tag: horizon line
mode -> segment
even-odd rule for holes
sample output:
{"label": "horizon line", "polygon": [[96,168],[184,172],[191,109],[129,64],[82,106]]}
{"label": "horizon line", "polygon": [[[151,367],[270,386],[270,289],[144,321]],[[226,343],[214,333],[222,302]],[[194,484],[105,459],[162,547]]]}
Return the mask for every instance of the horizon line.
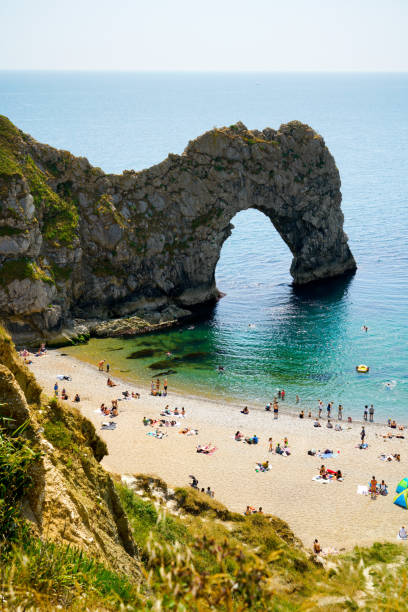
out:
{"label": "horizon line", "polygon": [[117,68],[113,69],[91,68],[0,68],[0,72],[62,72],[66,73],[73,72],[90,73],[88,72],[109,73],[135,73],[180,74],[283,74],[408,74],[408,70],[373,70],[367,69],[355,70],[351,69],[329,70],[303,70],[299,69],[279,70],[247,69],[249,70],[223,69],[146,69],[123,69]]}

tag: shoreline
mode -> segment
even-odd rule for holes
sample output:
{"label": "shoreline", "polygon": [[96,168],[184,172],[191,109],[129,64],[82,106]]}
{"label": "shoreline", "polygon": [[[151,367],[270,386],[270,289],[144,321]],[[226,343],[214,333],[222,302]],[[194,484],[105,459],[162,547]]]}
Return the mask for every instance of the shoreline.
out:
{"label": "shoreline", "polygon": [[[191,392],[182,386],[175,385],[173,394],[197,401],[203,400],[215,404],[223,403],[235,408],[241,408],[246,405],[253,410],[265,411],[265,404],[260,401],[252,400],[243,400],[239,403],[239,398],[229,395],[221,395],[217,397],[209,392],[202,391],[196,394]],[[119,371],[119,374],[114,373],[115,369],[111,367],[110,374],[112,376],[123,384],[140,387],[145,391],[150,394],[150,384],[144,379],[133,372],[133,376],[126,376],[126,372]],[[279,407],[279,415],[284,414],[298,419],[300,410],[304,409],[305,415],[304,421],[308,420],[307,414],[310,407],[304,407],[301,400],[297,406],[285,400],[282,402],[278,397]],[[352,424],[358,424],[363,425],[365,423],[382,427],[388,427],[387,423],[382,421],[376,421],[370,422],[363,419],[352,417]],[[86,364],[94,368],[96,362],[90,358],[79,358],[68,353],[65,355],[78,363]],[[63,352],[72,347],[50,348],[51,352]],[[326,405],[324,405],[323,412],[320,420],[325,422],[327,419]],[[332,422],[337,422],[337,408],[333,408],[335,413],[330,417]],[[316,408],[312,409],[312,419],[317,418]],[[340,423],[347,424],[347,416],[345,413]],[[172,375],[168,375],[167,377],[171,388]],[[397,423],[408,427],[408,423]],[[157,376],[151,376],[151,380],[155,380]]]}
{"label": "shoreline", "polygon": [[[357,449],[362,421],[342,421],[343,431],[325,428],[326,418],[321,418],[322,428],[313,428],[314,417],[299,419],[289,404],[279,411],[279,418],[275,421],[273,413],[249,404],[250,415],[241,415],[240,410],[244,405],[173,392],[170,385],[168,397],[153,397],[145,385],[123,380],[110,372],[118,386],[111,388],[106,386],[107,373],[98,371],[96,366],[69,356],[62,356],[58,350],[49,350],[45,357],[34,358],[30,367],[47,394],[52,395],[57,373],[72,376],[72,381],[59,381],[59,388],[65,387],[71,400],[77,391],[82,401],[75,405],[96,426],[97,433],[107,442],[109,453],[101,463],[109,471],[121,474],[154,473],[173,487],[188,485],[190,473],[198,478],[200,488],[209,486],[216,492],[214,497],[234,511],[243,512],[247,506],[262,507],[264,512],[276,515],[287,522],[308,548],[316,536],[324,548],[348,549],[356,545],[369,545],[378,540],[395,541],[397,531],[406,519],[403,511],[392,503],[395,486],[405,475],[403,468],[405,439],[384,440],[379,434],[394,431],[379,423],[366,423],[368,450]],[[180,420],[180,428],[163,428],[167,436],[160,440],[147,434],[155,429],[143,426],[142,417],[157,418],[167,404],[172,408],[185,406],[186,418]],[[101,414],[99,408],[103,400],[108,407],[112,398],[121,399],[124,389],[140,392],[142,398],[120,401],[116,430],[101,430],[101,423],[110,419]],[[373,474],[388,484],[390,495],[373,500],[356,493],[358,485],[367,485]],[[332,469],[341,469],[345,477],[343,482],[316,482],[311,479],[317,474],[322,463]],[[273,437],[274,446],[285,437],[289,438],[290,456],[284,457],[268,451],[268,438]],[[257,446],[234,441],[234,434],[238,429],[246,436],[258,435],[260,440]],[[332,449],[335,456],[326,460],[306,454],[312,448],[317,450]],[[196,453],[196,445],[209,443],[216,446],[217,450],[212,456]],[[402,454],[402,463],[379,461],[379,453]],[[271,469],[267,473],[256,472],[256,463],[269,460]],[[177,433],[184,426],[200,430],[198,435],[187,436]]]}

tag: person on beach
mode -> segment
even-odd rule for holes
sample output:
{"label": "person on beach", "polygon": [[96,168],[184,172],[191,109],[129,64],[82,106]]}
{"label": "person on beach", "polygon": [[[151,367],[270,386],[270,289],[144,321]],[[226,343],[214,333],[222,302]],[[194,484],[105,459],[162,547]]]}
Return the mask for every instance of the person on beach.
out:
{"label": "person on beach", "polygon": [[241,441],[243,437],[243,434],[238,430],[235,434],[234,438],[236,442],[237,441]]}
{"label": "person on beach", "polygon": [[339,468],[336,472],[335,477],[336,480],[341,480],[342,478],[342,473],[340,469]]}
{"label": "person on beach", "polygon": [[274,404],[273,410],[274,414],[274,418],[275,420],[278,419],[278,413],[279,407],[278,409],[278,404],[276,401]]}
{"label": "person on beach", "polygon": [[271,410],[271,406],[269,402],[265,405],[265,411],[269,411]]}
{"label": "person on beach", "polygon": [[339,404],[338,409],[338,420],[342,420],[342,414],[343,408],[341,404]]}
{"label": "person on beach", "polygon": [[285,435],[284,440],[284,446],[285,448],[288,447],[288,439]]}
{"label": "person on beach", "polygon": [[329,419],[331,415],[332,402],[329,402],[327,406],[327,418]]}
{"label": "person on beach", "polygon": [[370,405],[369,414],[369,418],[370,422],[373,422],[374,414],[374,408],[373,404]]}
{"label": "person on beach", "polygon": [[268,441],[268,452],[273,452],[273,440],[271,436]]}
{"label": "person on beach", "polygon": [[408,539],[408,534],[406,530],[405,526],[402,526],[399,531],[398,534],[398,538],[404,540]]}
{"label": "person on beach", "polygon": [[368,413],[368,405],[366,405],[364,409],[364,411],[363,418],[364,416],[364,421],[367,421]]}
{"label": "person on beach", "polygon": [[168,385],[167,378],[164,379],[163,387],[166,394],[167,394],[167,389]]}
{"label": "person on beach", "polygon": [[106,365],[106,372],[109,373],[110,369],[110,365],[108,362]]}
{"label": "person on beach", "polygon": [[371,499],[376,499],[377,491],[377,482],[374,475],[373,477],[372,475],[372,479],[370,483],[370,487]]}
{"label": "person on beach", "polygon": [[308,418],[312,418],[312,413],[310,409],[309,408],[308,417]]}
{"label": "person on beach", "polygon": [[304,418],[304,412],[302,409],[301,412],[299,414],[299,418],[302,419]]}
{"label": "person on beach", "polygon": [[281,399],[284,400],[285,398],[285,391],[283,388],[281,391]]}
{"label": "person on beach", "polygon": [[388,495],[388,489],[386,484],[384,480],[382,480],[380,485],[379,488],[380,494],[384,496]]}
{"label": "person on beach", "polygon": [[364,444],[364,439],[365,441],[366,434],[364,426],[363,425],[361,432],[360,431],[361,444]]}
{"label": "person on beach", "polygon": [[333,424],[331,423],[330,419],[328,419],[327,423],[326,427],[327,425],[327,428],[333,428]]}
{"label": "person on beach", "polygon": [[80,397],[78,393],[77,392],[74,398],[75,403],[76,402],[80,402]]}
{"label": "person on beach", "polygon": [[249,414],[249,411],[247,406],[246,405],[242,411],[241,409],[241,413],[247,415]]}
{"label": "person on beach", "polygon": [[98,363],[98,369],[99,371],[103,371],[103,368],[105,361],[104,359],[102,360]]}
{"label": "person on beach", "polygon": [[58,396],[58,383],[56,382],[54,386],[54,393],[57,398]]}
{"label": "person on beach", "polygon": [[326,466],[322,464],[319,471],[319,475],[324,479],[327,479],[327,472],[325,467]]}
{"label": "person on beach", "polygon": [[321,424],[319,420],[317,418],[314,423],[314,427],[321,427]]}
{"label": "person on beach", "polygon": [[316,540],[315,538],[313,546],[313,550],[314,554],[318,555],[321,554],[322,550],[320,545],[317,538]]}
{"label": "person on beach", "polygon": [[262,507],[259,507],[258,511],[256,512],[259,514],[263,514],[263,511]]}
{"label": "person on beach", "polygon": [[320,399],[318,403],[318,418],[320,419],[322,415],[323,403]]}
{"label": "person on beach", "polygon": [[113,382],[111,378],[108,377],[107,382],[107,386],[112,387],[118,386]]}

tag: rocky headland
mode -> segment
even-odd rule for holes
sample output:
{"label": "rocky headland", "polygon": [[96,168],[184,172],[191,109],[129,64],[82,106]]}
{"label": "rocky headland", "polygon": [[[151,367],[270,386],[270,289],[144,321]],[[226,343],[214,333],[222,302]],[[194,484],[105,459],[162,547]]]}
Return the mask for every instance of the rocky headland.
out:
{"label": "rocky headland", "polygon": [[171,325],[190,316],[195,309],[216,299],[219,295],[215,282],[215,270],[222,246],[232,231],[231,220],[238,211],[254,208],[267,215],[293,254],[291,272],[294,283],[300,285],[333,277],[357,269],[343,230],[339,171],[321,136],[308,126],[294,120],[278,129],[249,130],[241,123],[208,132],[190,142],[182,155],[169,155],[162,163],[140,172],[126,170],[120,175],[106,174],[85,159],[40,143],[18,129],[5,117],[0,117],[0,316],[17,342],[31,343],[42,339],[61,344],[74,338],[85,339],[90,335],[132,335]]}

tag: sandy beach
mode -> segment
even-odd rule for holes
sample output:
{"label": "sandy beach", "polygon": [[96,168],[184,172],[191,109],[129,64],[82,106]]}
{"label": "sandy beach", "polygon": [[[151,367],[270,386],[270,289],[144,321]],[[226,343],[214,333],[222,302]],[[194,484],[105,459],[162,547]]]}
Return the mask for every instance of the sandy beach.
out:
{"label": "sandy beach", "polygon": [[[160,476],[171,486],[186,486],[192,473],[199,479],[199,486],[215,490],[215,498],[234,511],[243,512],[247,506],[262,507],[264,512],[276,515],[287,522],[306,547],[311,547],[314,538],[318,538],[322,546],[340,550],[384,540],[396,541],[397,530],[408,521],[406,511],[392,503],[396,486],[400,479],[406,476],[406,447],[408,438],[384,440],[381,434],[396,431],[379,424],[366,424],[368,449],[359,449],[361,423],[342,421],[343,432],[326,428],[326,419],[322,420],[322,428],[313,428],[314,419],[303,419],[280,411],[278,420],[274,420],[273,413],[249,407],[249,416],[239,413],[243,406],[226,405],[210,399],[174,394],[170,386],[168,397],[151,397],[149,388],[120,380],[113,371],[110,375],[117,384],[113,389],[107,386],[107,373],[69,356],[61,356],[61,350],[51,350],[41,358],[33,357],[33,363],[29,366],[48,394],[52,395],[57,375],[72,376],[72,381],[58,381],[60,391],[65,386],[71,404],[76,392],[82,400],[75,404],[94,424],[100,436],[107,442],[109,453],[101,463],[107,470],[120,474],[146,473]],[[155,429],[142,424],[143,417],[157,418],[167,404],[171,409],[185,407],[186,414],[179,428],[165,427],[166,438],[158,439],[146,434]],[[115,430],[101,430],[101,423],[110,419],[102,415],[99,408],[102,402],[109,406],[112,399],[121,398],[124,389],[140,392],[140,399],[120,400]],[[367,496],[357,494],[357,485],[368,485],[373,474],[379,483],[383,478],[389,487],[389,495],[372,500]],[[330,481],[324,483],[313,481],[322,463],[328,468],[342,470],[344,482]],[[274,444],[282,442],[287,435],[291,454],[288,458],[268,451],[268,439],[272,436]],[[259,445],[251,445],[233,440],[237,429],[247,436],[258,435]],[[326,460],[306,454],[309,449],[321,450],[332,449],[335,456]],[[218,448],[211,456],[196,452],[196,445],[210,443]],[[380,453],[401,453],[401,463],[379,460]],[[269,460],[271,468],[268,472],[256,472],[256,463]],[[198,429],[198,435],[185,436],[178,432],[183,426]]]}

